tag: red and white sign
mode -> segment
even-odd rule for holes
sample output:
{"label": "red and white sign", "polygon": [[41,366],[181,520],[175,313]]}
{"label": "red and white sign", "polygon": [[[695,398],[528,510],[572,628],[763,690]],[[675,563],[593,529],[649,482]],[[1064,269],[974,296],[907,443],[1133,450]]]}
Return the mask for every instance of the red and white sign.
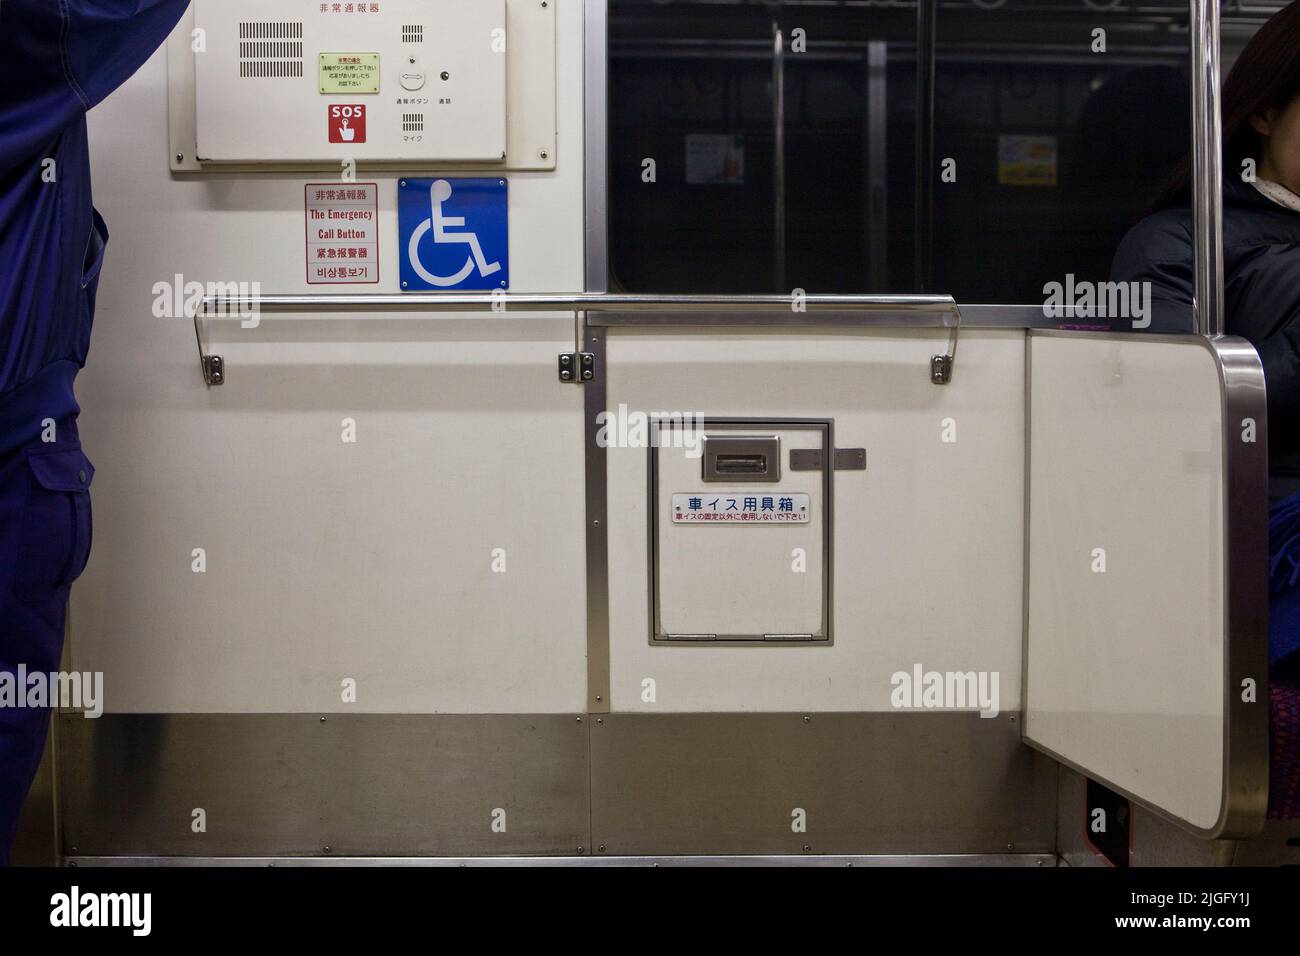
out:
{"label": "red and white sign", "polygon": [[366,108],[364,104],[328,104],[328,115],[329,143],[336,144],[366,143]]}
{"label": "red and white sign", "polygon": [[374,284],[380,282],[378,230],[378,187],[376,183],[329,182],[325,183],[307,183],[305,187],[306,261],[307,283],[312,284]]}

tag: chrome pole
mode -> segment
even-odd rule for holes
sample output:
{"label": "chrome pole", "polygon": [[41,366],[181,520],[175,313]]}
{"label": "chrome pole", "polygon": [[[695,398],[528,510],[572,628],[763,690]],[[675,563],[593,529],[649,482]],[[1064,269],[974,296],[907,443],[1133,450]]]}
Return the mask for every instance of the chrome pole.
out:
{"label": "chrome pole", "polygon": [[772,289],[784,290],[786,286],[786,240],[785,149],[784,126],[785,118],[784,77],[784,35],[778,24],[773,21],[772,96],[774,137],[773,174],[773,275]]}
{"label": "chrome pole", "polygon": [[1195,328],[1198,333],[1209,336],[1222,334],[1224,329],[1223,253],[1222,248],[1222,130],[1220,100],[1220,10],[1218,0],[1190,0],[1190,13],[1192,128],[1192,184],[1195,290]]}

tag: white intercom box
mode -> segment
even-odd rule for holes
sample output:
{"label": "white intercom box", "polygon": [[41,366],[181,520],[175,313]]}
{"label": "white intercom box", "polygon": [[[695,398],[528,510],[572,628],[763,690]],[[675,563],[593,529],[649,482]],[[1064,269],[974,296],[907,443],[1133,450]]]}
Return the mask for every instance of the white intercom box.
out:
{"label": "white intercom box", "polygon": [[201,163],[420,161],[504,162],[507,154],[507,0],[372,0],[341,3],[312,0],[196,0],[193,52],[197,160]]}

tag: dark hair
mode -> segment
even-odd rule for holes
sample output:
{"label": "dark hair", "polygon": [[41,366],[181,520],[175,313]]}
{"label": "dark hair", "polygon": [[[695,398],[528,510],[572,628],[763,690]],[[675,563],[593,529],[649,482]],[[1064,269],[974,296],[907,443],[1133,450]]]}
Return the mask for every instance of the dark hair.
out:
{"label": "dark hair", "polygon": [[[1224,84],[1221,97],[1224,174],[1229,175],[1239,171],[1243,160],[1250,158],[1258,159],[1260,136],[1251,124],[1251,118],[1274,108],[1283,108],[1300,93],[1300,0],[1293,0],[1261,26],[1240,54]],[[1190,190],[1190,160],[1186,156],[1175,171],[1155,208],[1187,204]]]}

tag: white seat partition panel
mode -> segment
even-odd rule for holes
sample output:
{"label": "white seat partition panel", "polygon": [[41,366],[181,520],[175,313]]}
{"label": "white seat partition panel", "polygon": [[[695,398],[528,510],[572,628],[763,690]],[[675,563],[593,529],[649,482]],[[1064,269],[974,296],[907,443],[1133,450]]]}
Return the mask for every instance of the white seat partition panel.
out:
{"label": "white seat partition panel", "polygon": [[1203,836],[1243,836],[1262,825],[1267,794],[1266,600],[1266,425],[1262,372],[1253,350],[1240,339],[1030,332],[1027,348],[1028,488],[1024,733],[1027,742]]}

